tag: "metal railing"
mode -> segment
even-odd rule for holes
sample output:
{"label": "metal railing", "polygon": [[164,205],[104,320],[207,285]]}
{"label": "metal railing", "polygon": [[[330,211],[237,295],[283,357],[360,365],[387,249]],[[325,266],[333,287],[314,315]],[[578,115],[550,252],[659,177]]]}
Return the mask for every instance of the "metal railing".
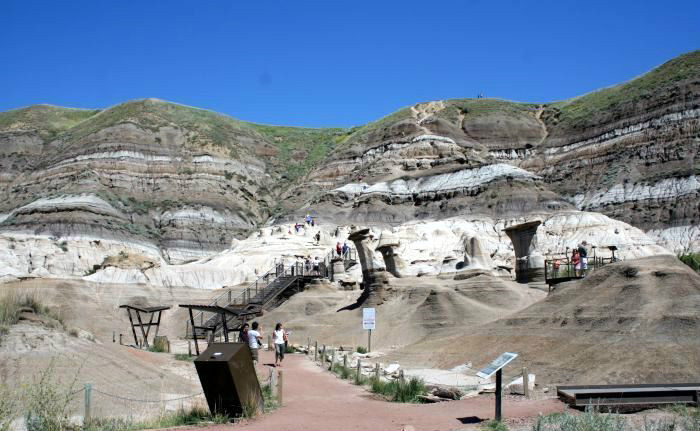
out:
{"label": "metal railing", "polygon": [[618,260],[617,258],[612,258],[594,257],[588,258],[586,264],[579,263],[579,268],[576,267],[569,257],[564,257],[560,258],[545,259],[545,281],[564,279],[569,279],[584,278],[592,271],[605,265]]}

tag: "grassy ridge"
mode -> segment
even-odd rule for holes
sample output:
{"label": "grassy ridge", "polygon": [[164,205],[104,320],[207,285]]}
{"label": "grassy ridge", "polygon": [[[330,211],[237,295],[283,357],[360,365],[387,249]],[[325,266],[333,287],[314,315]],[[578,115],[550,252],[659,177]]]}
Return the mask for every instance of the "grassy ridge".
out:
{"label": "grassy ridge", "polygon": [[4,112],[0,112],[0,130],[34,130],[38,132],[40,137],[46,141],[53,139],[59,134],[73,127],[100,112],[100,110],[92,110],[68,108],[46,105],[35,105],[27,107],[16,109]]}
{"label": "grassy ridge", "polygon": [[596,114],[609,112],[624,106],[630,106],[636,103],[649,99],[662,92],[671,90],[680,82],[692,79],[696,80],[700,79],[700,51],[695,51],[680,56],[671,60],[643,75],[625,83],[590,93],[570,100],[548,104],[552,107],[560,111],[559,120],[560,125],[575,127],[583,127],[595,119]]}

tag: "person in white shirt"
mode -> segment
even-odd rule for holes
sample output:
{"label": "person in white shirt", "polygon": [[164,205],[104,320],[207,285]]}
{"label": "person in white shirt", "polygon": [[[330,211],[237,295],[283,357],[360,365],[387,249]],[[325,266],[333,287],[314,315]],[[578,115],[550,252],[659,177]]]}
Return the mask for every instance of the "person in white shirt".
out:
{"label": "person in white shirt", "polygon": [[248,342],[252,357],[254,365],[257,365],[258,359],[258,352],[262,344],[261,328],[258,322],[252,322],[252,329],[248,331]]}
{"label": "person in white shirt", "polygon": [[275,347],[275,366],[281,366],[283,361],[286,348],[287,338],[288,340],[287,332],[283,328],[281,323],[277,323],[273,335]]}

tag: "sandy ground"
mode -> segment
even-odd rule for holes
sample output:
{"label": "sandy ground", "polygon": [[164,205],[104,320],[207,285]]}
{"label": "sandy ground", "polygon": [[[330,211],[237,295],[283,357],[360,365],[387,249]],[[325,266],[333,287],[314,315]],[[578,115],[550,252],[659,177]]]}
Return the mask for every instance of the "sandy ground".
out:
{"label": "sandy ground", "polygon": [[[0,339],[0,380],[20,391],[23,385],[32,383],[41,371],[52,365],[54,378],[64,389],[72,385],[77,392],[88,383],[93,385],[93,416],[148,416],[194,402],[203,402],[203,396],[191,396],[201,392],[201,387],[191,362],[176,360],[172,354],[150,352],[127,346],[134,343],[125,310],[117,308],[120,304],[136,301],[152,305],[174,305],[185,302],[208,302],[214,291],[176,288],[159,288],[135,285],[114,285],[62,280],[28,280],[2,285],[3,289],[16,289],[32,293],[45,304],[62,316],[67,330],[50,329],[40,324],[22,322],[12,327],[9,333]],[[168,336],[180,352],[187,353],[187,344],[176,340],[184,331],[184,312],[174,308],[164,313],[160,334]],[[75,393],[72,410],[77,417],[83,414],[83,394]],[[70,336],[70,327],[94,333],[94,340]],[[120,332],[126,345],[118,344]],[[116,336],[113,344],[113,331]],[[167,401],[187,397],[176,401]]]}
{"label": "sandy ground", "polygon": [[[342,380],[323,370],[305,356],[297,354],[287,356],[282,367],[284,406],[256,419],[235,424],[187,428],[191,429],[222,430],[279,431],[347,430],[351,431],[370,430],[401,430],[410,425],[416,430],[480,429],[480,421],[494,417],[494,397],[486,395],[464,400],[432,404],[410,404],[394,403],[380,400],[364,389]],[[523,425],[528,423],[539,414],[546,414],[565,410],[565,405],[555,399],[515,401],[507,398],[502,409],[506,422]],[[258,369],[259,375],[267,375],[267,364],[275,362],[273,352],[263,351]]]}

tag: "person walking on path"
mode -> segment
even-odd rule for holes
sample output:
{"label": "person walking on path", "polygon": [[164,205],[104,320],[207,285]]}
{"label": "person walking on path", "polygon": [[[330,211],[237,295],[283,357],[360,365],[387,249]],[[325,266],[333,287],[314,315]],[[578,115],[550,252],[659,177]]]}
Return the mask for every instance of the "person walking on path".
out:
{"label": "person walking on path", "polygon": [[286,345],[288,337],[287,332],[283,328],[282,323],[277,323],[273,334],[275,349],[275,366],[282,366],[282,362],[284,358],[284,354],[286,349]]}
{"label": "person walking on path", "polygon": [[345,257],[347,257],[349,251],[349,247],[345,241],[342,247],[342,255]]}
{"label": "person walking on path", "polygon": [[317,246],[320,242],[321,238],[321,233],[320,231],[318,232],[317,233],[314,238],[315,238]]}
{"label": "person walking on path", "polygon": [[248,338],[249,346],[254,365],[257,365],[259,355],[258,355],[262,342],[261,328],[258,322],[256,321],[252,323],[252,329],[248,331]]}
{"label": "person walking on path", "polygon": [[305,218],[305,222],[307,225],[311,225],[312,221],[312,218],[308,212]]}
{"label": "person walking on path", "polygon": [[339,258],[341,256],[342,252],[342,247],[340,242],[337,242],[336,247],[336,252]]}

